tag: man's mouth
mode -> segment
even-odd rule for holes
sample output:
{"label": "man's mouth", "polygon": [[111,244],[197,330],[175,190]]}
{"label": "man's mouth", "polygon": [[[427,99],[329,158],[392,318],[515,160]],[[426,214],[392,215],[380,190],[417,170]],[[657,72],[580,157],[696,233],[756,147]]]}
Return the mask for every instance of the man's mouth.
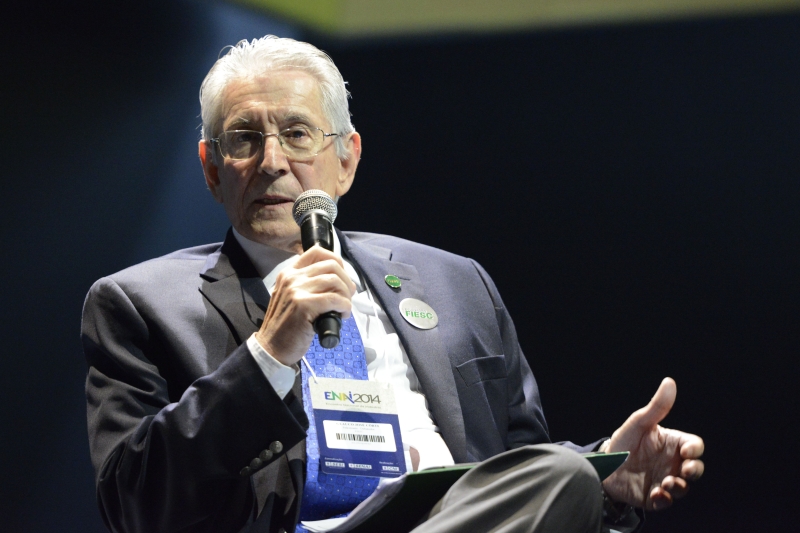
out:
{"label": "man's mouth", "polygon": [[259,198],[254,202],[264,205],[277,205],[287,203],[293,203],[293,200],[283,197],[269,196]]}

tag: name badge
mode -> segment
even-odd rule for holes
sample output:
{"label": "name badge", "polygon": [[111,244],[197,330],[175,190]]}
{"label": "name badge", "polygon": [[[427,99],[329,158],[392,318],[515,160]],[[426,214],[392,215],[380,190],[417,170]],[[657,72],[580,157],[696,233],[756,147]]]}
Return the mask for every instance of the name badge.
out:
{"label": "name badge", "polygon": [[320,469],[323,473],[378,477],[398,477],[406,472],[405,458],[394,395],[391,385],[374,381],[324,378],[309,378],[308,382],[315,420],[320,451]]}

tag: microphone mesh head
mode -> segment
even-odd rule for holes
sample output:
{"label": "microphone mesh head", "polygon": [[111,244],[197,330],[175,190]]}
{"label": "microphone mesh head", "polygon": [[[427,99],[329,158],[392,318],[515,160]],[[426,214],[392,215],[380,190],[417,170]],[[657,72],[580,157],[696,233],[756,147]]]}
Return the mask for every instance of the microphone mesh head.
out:
{"label": "microphone mesh head", "polygon": [[328,194],[321,190],[312,189],[303,192],[295,201],[293,207],[293,217],[299,226],[307,214],[315,210],[321,210],[327,213],[332,223],[335,221],[338,211],[336,204]]}

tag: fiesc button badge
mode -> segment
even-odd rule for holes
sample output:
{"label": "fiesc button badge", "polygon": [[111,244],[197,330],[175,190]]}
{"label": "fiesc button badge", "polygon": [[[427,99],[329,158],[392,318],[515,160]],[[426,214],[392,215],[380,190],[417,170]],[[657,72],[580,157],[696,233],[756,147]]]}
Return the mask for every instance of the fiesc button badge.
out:
{"label": "fiesc button badge", "polygon": [[426,303],[414,298],[406,298],[400,302],[399,309],[402,316],[407,322],[418,329],[427,330],[436,327],[438,323],[438,317],[435,311]]}

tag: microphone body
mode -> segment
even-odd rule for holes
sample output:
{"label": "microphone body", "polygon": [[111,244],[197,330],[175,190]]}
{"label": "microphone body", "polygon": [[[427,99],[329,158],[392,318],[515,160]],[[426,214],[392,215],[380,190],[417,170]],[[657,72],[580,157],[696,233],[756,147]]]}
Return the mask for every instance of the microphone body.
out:
{"label": "microphone body", "polygon": [[333,227],[329,217],[323,212],[315,210],[308,213],[300,225],[301,229],[301,238],[304,252],[317,244],[330,251],[334,251]]}
{"label": "microphone body", "polygon": [[[316,244],[330,251],[334,250],[333,222],[337,213],[336,205],[326,192],[318,190],[308,190],[301,194],[294,203],[293,214],[295,220],[301,228],[301,240],[304,252]],[[318,336],[320,344],[327,349],[335,348],[340,341],[341,315],[337,312],[332,311],[319,315],[314,323],[314,329]]]}

